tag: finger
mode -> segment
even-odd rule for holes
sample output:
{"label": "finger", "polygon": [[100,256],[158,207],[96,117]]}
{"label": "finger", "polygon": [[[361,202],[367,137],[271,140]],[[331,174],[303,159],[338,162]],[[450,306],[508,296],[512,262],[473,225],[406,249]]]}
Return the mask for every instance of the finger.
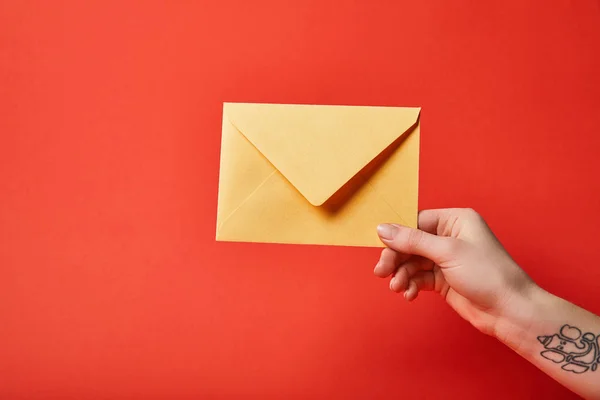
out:
{"label": "finger", "polygon": [[422,270],[418,271],[411,277],[408,285],[408,289],[405,293],[405,298],[409,301],[416,299],[421,291],[433,291],[440,292],[443,284],[443,276],[439,267],[436,267],[432,270]]}
{"label": "finger", "polygon": [[419,292],[420,291],[434,291],[436,287],[436,284],[434,271],[417,271],[411,278],[411,282],[414,282]]}
{"label": "finger", "polygon": [[398,293],[407,290],[410,281],[413,275],[419,271],[423,269],[424,265],[421,258],[413,257],[407,261],[400,265],[398,269],[390,281],[390,289],[393,291]]}
{"label": "finger", "polygon": [[446,261],[451,258],[455,249],[455,239],[433,235],[422,230],[407,227],[395,224],[382,224],[378,226],[378,233],[382,242],[395,251],[406,254],[419,255],[427,258],[439,264],[443,264]]}
{"label": "finger", "polygon": [[399,253],[389,248],[383,248],[380,258],[377,264],[374,269],[374,274],[379,277],[384,278],[390,275],[396,271],[400,264],[406,261],[410,256],[405,254]]}
{"label": "finger", "polygon": [[441,224],[443,220],[447,219],[449,211],[448,209],[433,209],[429,210],[423,210],[419,212],[418,217],[418,228],[424,231],[434,235],[438,234],[438,228]]}
{"label": "finger", "polygon": [[410,302],[411,301],[415,300],[418,296],[418,292],[419,292],[418,288],[413,279],[409,283],[408,287],[404,294],[405,299]]}

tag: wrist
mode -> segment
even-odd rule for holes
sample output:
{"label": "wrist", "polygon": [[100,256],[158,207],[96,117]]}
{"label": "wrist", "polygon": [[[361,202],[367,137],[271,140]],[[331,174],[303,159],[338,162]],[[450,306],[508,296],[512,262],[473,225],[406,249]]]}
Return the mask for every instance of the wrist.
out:
{"label": "wrist", "polygon": [[524,355],[532,351],[532,346],[536,344],[535,340],[530,340],[536,337],[538,333],[544,331],[544,325],[548,322],[545,315],[547,310],[552,308],[551,304],[555,302],[557,298],[548,292],[533,283],[530,287],[513,297],[498,317],[494,331],[494,336],[499,340],[518,353]]}

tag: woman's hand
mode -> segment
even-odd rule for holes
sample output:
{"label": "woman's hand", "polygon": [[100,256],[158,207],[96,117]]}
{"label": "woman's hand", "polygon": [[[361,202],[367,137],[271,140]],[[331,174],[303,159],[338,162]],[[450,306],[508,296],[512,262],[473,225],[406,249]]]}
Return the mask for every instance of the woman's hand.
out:
{"label": "woman's hand", "polygon": [[510,317],[520,312],[519,308],[524,300],[540,290],[522,269],[515,263],[496,238],[485,222],[475,211],[468,209],[423,210],[419,215],[418,230],[394,224],[383,224],[378,227],[378,233],[382,241],[388,247],[383,250],[374,271],[375,275],[384,278],[391,275],[390,289],[395,292],[403,292],[406,300],[413,301],[421,291],[435,291],[441,294],[450,306],[478,329],[486,334],[495,335],[498,322],[502,317]]}
{"label": "woman's hand", "polygon": [[418,230],[394,224],[383,224],[378,227],[379,236],[386,246],[374,271],[377,276],[384,277],[392,276],[389,287],[396,292],[403,292],[408,301],[414,300],[422,290],[433,290],[441,294],[450,306],[479,330],[495,337],[559,382],[585,398],[600,399],[600,318],[585,310],[538,287],[512,259],[493,234],[483,219],[475,211],[463,209],[426,210],[419,214]]}

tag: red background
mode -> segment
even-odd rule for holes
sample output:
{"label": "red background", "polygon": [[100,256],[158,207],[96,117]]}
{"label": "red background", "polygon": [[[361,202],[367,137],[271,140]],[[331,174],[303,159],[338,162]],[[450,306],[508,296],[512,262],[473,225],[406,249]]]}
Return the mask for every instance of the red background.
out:
{"label": "red background", "polygon": [[380,250],[372,249],[220,243],[214,242],[222,101],[423,106],[420,208],[467,206],[479,209],[520,264],[544,287],[600,314],[598,254],[600,109],[600,5],[598,1],[292,1],[114,1],[1,1],[0,10],[0,398],[32,398],[206,398],[566,398],[570,393],[493,339],[479,334],[431,293],[408,305],[371,274]]}

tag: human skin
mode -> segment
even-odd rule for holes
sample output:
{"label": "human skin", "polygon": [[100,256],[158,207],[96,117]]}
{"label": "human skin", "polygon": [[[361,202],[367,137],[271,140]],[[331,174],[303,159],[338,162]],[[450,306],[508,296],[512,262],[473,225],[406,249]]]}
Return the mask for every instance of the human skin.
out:
{"label": "human skin", "polygon": [[483,333],[495,337],[563,385],[584,398],[600,399],[600,317],[550,293],[538,286],[508,254],[481,216],[471,209],[422,210],[418,219],[418,230],[389,222],[378,226],[379,237],[386,246],[383,250],[374,270],[375,275],[382,278],[390,277],[390,290],[401,293],[408,302],[415,300],[421,291],[434,291],[440,294],[456,312]]}

